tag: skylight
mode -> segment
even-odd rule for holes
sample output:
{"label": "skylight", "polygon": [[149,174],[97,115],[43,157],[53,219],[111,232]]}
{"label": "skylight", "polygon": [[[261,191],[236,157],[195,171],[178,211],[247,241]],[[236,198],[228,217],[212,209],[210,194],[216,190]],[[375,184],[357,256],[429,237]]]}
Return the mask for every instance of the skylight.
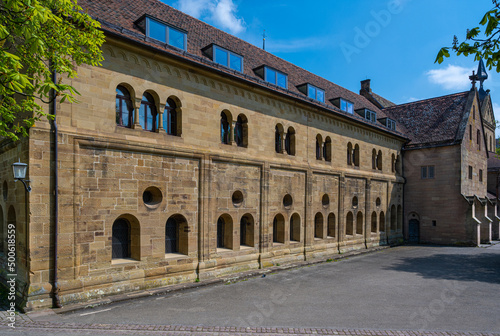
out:
{"label": "skylight", "polygon": [[147,17],[146,20],[146,36],[178,48],[186,51],[187,39],[187,34],[179,30],[151,18]]}

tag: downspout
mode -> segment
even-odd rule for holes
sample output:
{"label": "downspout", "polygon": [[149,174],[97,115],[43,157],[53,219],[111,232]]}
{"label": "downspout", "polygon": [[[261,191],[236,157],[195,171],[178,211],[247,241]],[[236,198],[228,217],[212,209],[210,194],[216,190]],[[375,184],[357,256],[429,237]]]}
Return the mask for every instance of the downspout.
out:
{"label": "downspout", "polygon": [[[58,206],[58,195],[59,191],[58,184],[58,129],[56,119],[57,106],[56,91],[52,89],[52,114],[54,117],[52,123],[52,127],[54,139],[54,168],[53,172],[54,176],[54,242],[53,246],[54,252],[53,256],[54,260],[53,273],[53,285],[52,289],[53,303],[53,308],[61,308],[61,305],[59,297],[58,276]],[[57,82],[57,74],[55,70],[52,70],[52,80],[54,84]]]}
{"label": "downspout", "polygon": [[[407,181],[406,177],[404,175],[404,152],[402,149],[401,154],[401,175],[404,180],[402,194],[402,221],[403,219],[402,228],[403,240],[406,240],[406,232],[405,225],[406,221],[405,216],[405,188]],[[419,231],[419,235],[420,237],[420,233]]]}

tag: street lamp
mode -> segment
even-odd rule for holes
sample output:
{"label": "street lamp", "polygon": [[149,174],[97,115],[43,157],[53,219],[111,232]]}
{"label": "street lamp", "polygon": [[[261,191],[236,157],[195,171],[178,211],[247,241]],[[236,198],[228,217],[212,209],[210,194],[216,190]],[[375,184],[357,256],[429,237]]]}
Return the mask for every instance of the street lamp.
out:
{"label": "street lamp", "polygon": [[22,182],[27,192],[31,192],[31,187],[25,182],[30,182],[29,180],[25,180],[26,176],[26,173],[28,165],[25,163],[21,163],[20,161],[12,164],[14,178],[16,181],[18,180]]}

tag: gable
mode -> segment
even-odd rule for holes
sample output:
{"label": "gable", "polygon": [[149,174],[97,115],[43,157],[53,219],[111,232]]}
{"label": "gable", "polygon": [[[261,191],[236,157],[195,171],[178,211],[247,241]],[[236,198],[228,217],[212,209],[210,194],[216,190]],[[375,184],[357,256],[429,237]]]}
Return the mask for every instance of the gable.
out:
{"label": "gable", "polygon": [[494,131],[496,127],[494,126],[496,125],[495,120],[492,103],[490,94],[489,96],[488,94],[483,100],[481,106],[481,114],[483,118],[484,122],[484,126],[491,129],[493,131]]}

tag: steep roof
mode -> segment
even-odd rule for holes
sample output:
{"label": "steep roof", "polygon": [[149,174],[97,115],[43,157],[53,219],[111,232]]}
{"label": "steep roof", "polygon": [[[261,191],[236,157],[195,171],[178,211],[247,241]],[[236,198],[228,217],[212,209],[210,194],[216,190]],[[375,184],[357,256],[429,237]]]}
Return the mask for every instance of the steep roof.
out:
{"label": "steep roof", "polygon": [[399,105],[384,109],[385,113],[387,114],[399,124],[405,134],[410,138],[410,142],[406,148],[417,147],[421,147],[425,145],[435,146],[440,145],[452,145],[461,141],[465,130],[463,126],[464,120],[468,115],[466,108],[470,95],[474,96],[475,91],[468,91]]}
{"label": "steep roof", "polygon": [[[330,112],[385,131],[402,136],[399,132],[392,131],[380,123],[372,123],[356,115],[352,115],[342,111],[328,100],[340,97],[348,100],[354,103],[354,109],[366,108],[376,112],[378,118],[386,117],[385,113],[366,98],[299,67],[236,37],[224,32],[173,8],[157,0],[79,0],[78,4],[94,18],[100,22],[105,33],[144,45],[204,66],[237,78],[254,83],[269,89],[315,105]],[[146,37],[139,27],[133,23],[145,15],[149,15],[187,32],[187,50],[183,51],[150,38]],[[244,57],[244,72],[240,73],[214,63],[202,50],[211,44],[215,44]],[[288,90],[265,82],[257,76],[253,69],[266,65],[288,75]],[[309,83],[325,91],[325,103],[320,103],[309,98],[296,87],[305,83]]]}

